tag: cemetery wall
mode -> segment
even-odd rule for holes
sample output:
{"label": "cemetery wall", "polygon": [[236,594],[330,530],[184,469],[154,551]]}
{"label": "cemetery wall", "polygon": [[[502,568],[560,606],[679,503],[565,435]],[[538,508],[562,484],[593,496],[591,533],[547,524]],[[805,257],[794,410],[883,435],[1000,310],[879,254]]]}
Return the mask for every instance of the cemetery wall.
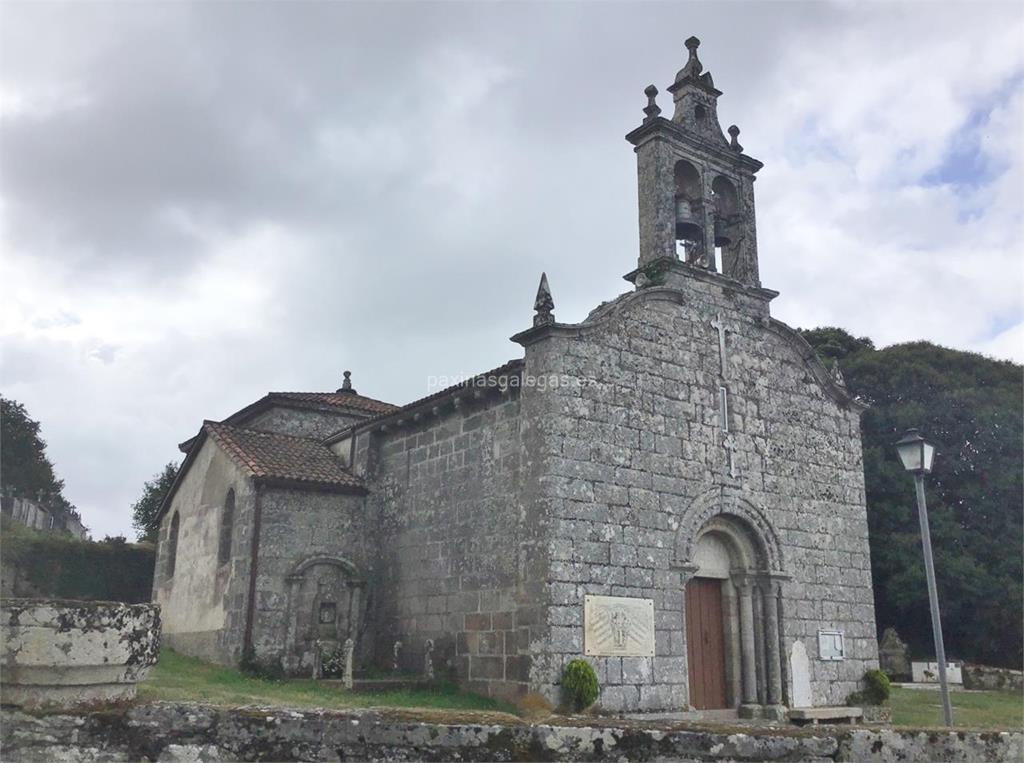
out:
{"label": "cemetery wall", "polygon": [[569,726],[506,724],[489,720],[471,723],[428,723],[391,719],[376,711],[328,712],[262,708],[228,709],[184,703],[156,703],[93,714],[32,716],[6,707],[0,713],[0,741],[7,761],[223,761],[394,760],[472,761],[529,760],[564,761],[668,760],[687,761],[716,760],[748,761],[789,760],[927,763],[938,760],[975,762],[1016,761],[1024,757],[1024,735],[1019,732],[936,731],[822,727],[813,730],[725,729],[721,731],[642,728],[621,723]]}

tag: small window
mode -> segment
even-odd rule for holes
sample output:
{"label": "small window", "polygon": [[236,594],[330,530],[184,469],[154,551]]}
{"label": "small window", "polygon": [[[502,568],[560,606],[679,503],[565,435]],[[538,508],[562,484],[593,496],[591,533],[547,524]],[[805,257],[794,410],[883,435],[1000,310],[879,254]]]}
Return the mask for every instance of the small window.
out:
{"label": "small window", "polygon": [[235,493],[233,489],[230,489],[227,494],[222,511],[219,540],[218,557],[218,564],[222,565],[228,562],[231,557],[233,528],[235,508]]}
{"label": "small window", "polygon": [[707,112],[706,108],[702,105],[699,104],[695,106],[694,113],[695,118],[699,122],[703,122],[707,116]]}
{"label": "small window", "polygon": [[176,511],[172,518],[169,531],[167,545],[167,559],[166,566],[168,579],[174,576],[176,564],[176,557],[178,544],[179,528],[180,523],[179,519],[179,515]]}

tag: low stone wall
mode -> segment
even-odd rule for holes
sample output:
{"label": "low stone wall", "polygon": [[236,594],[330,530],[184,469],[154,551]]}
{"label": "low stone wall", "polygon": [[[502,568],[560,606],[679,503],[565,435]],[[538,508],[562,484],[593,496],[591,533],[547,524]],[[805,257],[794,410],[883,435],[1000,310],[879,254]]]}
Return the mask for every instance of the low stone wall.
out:
{"label": "low stone wall", "polygon": [[963,670],[963,678],[964,688],[975,690],[995,690],[1012,692],[1018,694],[1024,691],[1024,672],[1017,670],[970,664],[965,664]]}
{"label": "low stone wall", "polygon": [[880,730],[861,728],[820,727],[810,730],[773,729],[650,728],[625,722],[580,727],[505,723],[429,723],[408,721],[374,711],[332,712],[252,708],[227,709],[184,703],[153,703],[115,712],[80,715],[30,715],[6,708],[0,715],[0,737],[5,761],[335,761],[343,760],[432,761],[613,761],[622,760],[725,761],[1019,761],[1024,754],[1024,736],[1020,733]]}
{"label": "low stone wall", "polygon": [[3,672],[0,699],[3,703],[35,708],[70,708],[129,700],[135,696],[136,682],[143,679],[158,657],[160,634],[159,608],[150,604],[22,599],[0,600],[0,654]]}

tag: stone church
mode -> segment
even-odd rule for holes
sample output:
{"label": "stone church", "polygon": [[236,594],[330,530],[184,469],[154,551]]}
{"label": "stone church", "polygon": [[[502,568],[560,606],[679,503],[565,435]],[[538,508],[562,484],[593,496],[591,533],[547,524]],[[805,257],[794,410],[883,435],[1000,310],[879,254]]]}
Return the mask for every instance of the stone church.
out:
{"label": "stone church", "polygon": [[640,254],[626,293],[596,308],[580,323],[558,323],[546,279],[542,279],[531,325],[512,337],[520,358],[406,406],[393,405],[357,393],[348,375],[337,392],[271,393],[221,421],[208,421],[181,447],[187,456],[162,511],[153,598],[162,605],[166,644],[179,651],[228,665],[246,655],[308,677],[322,651],[354,639],[355,669],[433,671],[471,690],[508,698],[536,691],[557,702],[562,666],[575,657],[591,661],[601,681],[600,705],[611,710],[737,709],[745,717],[778,717],[786,708],[842,703],[877,659],[859,423],[862,406],[794,330],[770,316],[773,292],[759,281],[753,185],[761,163],[744,153],[734,125],[724,135],[716,115],[719,92],[697,56],[698,39],[688,39],[688,59],[669,88],[675,105],[670,119],[662,115],[654,85],[647,88],[643,122],[626,136],[638,157]]}

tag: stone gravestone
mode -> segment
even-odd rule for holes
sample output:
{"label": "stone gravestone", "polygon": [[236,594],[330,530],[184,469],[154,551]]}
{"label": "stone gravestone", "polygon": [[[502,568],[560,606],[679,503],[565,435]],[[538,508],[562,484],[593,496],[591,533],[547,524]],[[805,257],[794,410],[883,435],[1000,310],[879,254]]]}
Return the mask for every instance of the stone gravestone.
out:
{"label": "stone gravestone", "polygon": [[879,654],[880,668],[891,679],[904,679],[910,676],[911,670],[907,646],[900,638],[894,627],[889,627],[884,630],[879,646]]}
{"label": "stone gravestone", "polygon": [[792,676],[792,692],[791,703],[794,708],[812,707],[813,703],[811,690],[809,662],[805,646],[802,641],[798,640],[793,643],[790,656],[790,664]]}

